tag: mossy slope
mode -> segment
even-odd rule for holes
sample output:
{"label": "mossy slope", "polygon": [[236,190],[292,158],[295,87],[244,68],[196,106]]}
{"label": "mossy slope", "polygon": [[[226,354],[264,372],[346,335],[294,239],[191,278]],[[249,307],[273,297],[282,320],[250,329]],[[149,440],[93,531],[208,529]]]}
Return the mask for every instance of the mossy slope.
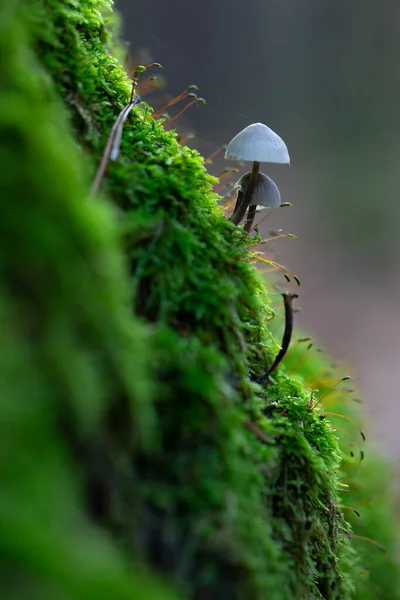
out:
{"label": "mossy slope", "polygon": [[[4,96],[2,118],[4,132],[15,112],[18,145],[11,154],[6,141],[1,147],[8,166],[1,180],[14,210],[4,210],[6,235],[2,236],[5,312],[16,355],[27,345],[31,360],[11,360],[23,385],[18,401],[27,403],[36,389],[53,417],[36,431],[48,444],[41,454],[55,459],[72,494],[63,494],[64,512],[54,510],[56,473],[33,452],[28,472],[45,478],[31,484],[40,491],[38,511],[47,508],[58,528],[70,521],[94,535],[86,520],[95,520],[125,554],[168,574],[181,592],[192,598],[346,599],[352,593],[350,555],[341,530],[345,522],[337,506],[338,445],[330,429],[310,409],[304,388],[281,373],[265,394],[249,380],[262,372],[273,351],[266,327],[270,310],[267,294],[251,262],[244,235],[225,222],[212,191],[212,182],[196,152],[178,145],[173,133],[166,133],[145,108],[135,109],[124,131],[122,155],[108,170],[105,188],[118,214],[105,210],[99,201],[88,203],[89,182],[113,121],[130,94],[122,69],[110,53],[113,42],[102,19],[110,4],[100,0],[15,2],[4,13],[12,33],[0,43],[11,97]],[[116,562],[113,583],[120,592],[96,592],[100,578],[78,589],[74,597],[113,597],[126,591],[120,563]],[[132,293],[128,299],[115,239],[117,226],[121,234]],[[43,552],[42,570],[66,550],[52,538],[52,554]],[[85,500],[78,518],[70,515],[78,489]],[[57,597],[73,595],[56,570]],[[167,597],[168,592],[147,589],[148,598]],[[3,538],[10,548],[17,531],[9,529]],[[65,125],[65,106],[68,112],[74,145]],[[29,385],[28,366],[38,386]],[[27,52],[26,34],[36,58]],[[80,543],[69,534],[70,549]],[[27,23],[27,32],[19,29],[21,21]],[[14,469],[23,477],[23,464]],[[15,492],[10,482],[10,503]],[[14,421],[22,428],[21,415]]]}

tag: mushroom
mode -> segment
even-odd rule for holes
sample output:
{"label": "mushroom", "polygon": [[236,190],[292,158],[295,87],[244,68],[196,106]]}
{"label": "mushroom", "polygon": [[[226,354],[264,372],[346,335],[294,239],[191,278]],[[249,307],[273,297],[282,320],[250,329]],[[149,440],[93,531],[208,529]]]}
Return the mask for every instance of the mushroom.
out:
{"label": "mushroom", "polygon": [[[247,233],[250,233],[252,227],[256,212],[268,208],[276,209],[281,205],[281,195],[278,187],[272,179],[266,175],[260,172],[255,185],[250,205],[248,209],[246,222],[244,228]],[[242,178],[245,182],[241,185],[247,186],[251,176],[251,173],[247,173]]]}
{"label": "mushroom", "polygon": [[[255,213],[261,210],[269,208],[274,209],[281,206],[281,195],[278,187],[272,179],[263,173],[259,172],[254,189],[252,199],[252,204],[249,208],[247,221],[244,229],[249,232],[251,228],[254,219]],[[231,190],[224,195],[223,199],[231,198],[237,192],[237,199],[234,214],[239,205],[248,186],[252,173],[248,172],[239,179]]]}
{"label": "mushroom", "polygon": [[237,202],[231,220],[236,226],[243,218],[248,207],[251,205],[251,209],[254,211],[255,202],[252,201],[257,184],[260,171],[260,163],[264,162],[271,163],[290,164],[290,158],[286,145],[279,135],[265,125],[260,123],[255,123],[245,128],[233,138],[226,148],[225,159],[236,160],[252,161],[254,165],[245,190],[239,190]]}
{"label": "mushroom", "polygon": [[[281,204],[281,195],[278,187],[274,181],[268,176],[261,172],[258,175],[252,198],[252,203],[257,206],[257,210],[261,210],[267,208],[278,208]],[[243,193],[245,192],[248,186],[252,173],[250,172],[244,174],[235,185],[234,189],[239,190]]]}

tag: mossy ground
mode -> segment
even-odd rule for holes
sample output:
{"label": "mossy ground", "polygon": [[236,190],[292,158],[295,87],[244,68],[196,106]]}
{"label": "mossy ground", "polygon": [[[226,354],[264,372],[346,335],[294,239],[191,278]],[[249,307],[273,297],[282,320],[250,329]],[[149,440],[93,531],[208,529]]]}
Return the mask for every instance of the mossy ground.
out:
{"label": "mossy ground", "polygon": [[[135,108],[124,130],[121,157],[109,166],[103,189],[114,209],[107,208],[99,197],[89,202],[88,189],[112,124],[130,96],[122,67],[111,54],[115,44],[104,18],[111,5],[103,0],[14,2],[0,13],[10,33],[0,41],[1,62],[5,81],[0,124],[2,164],[7,165],[0,178],[4,218],[1,259],[5,331],[1,357],[9,374],[3,396],[14,401],[2,403],[7,425],[12,421],[14,436],[6,439],[14,466],[7,479],[6,518],[0,538],[16,576],[8,580],[9,597],[23,597],[17,578],[28,581],[38,597],[129,597],[129,586],[145,586],[131,597],[170,598],[165,584],[148,585],[147,574],[128,573],[110,543],[125,556],[167,575],[175,589],[192,598],[350,599],[356,560],[343,530],[349,528],[338,506],[339,447],[333,430],[310,408],[308,391],[281,371],[265,391],[250,381],[262,373],[276,350],[266,327],[272,313],[267,292],[246,246],[247,236],[225,221],[199,154],[178,144],[173,132],[165,132],[146,106]],[[20,543],[21,527],[30,533]],[[27,404],[34,418],[23,416]],[[258,427],[264,441],[248,425]],[[102,587],[102,569],[108,587]]]}

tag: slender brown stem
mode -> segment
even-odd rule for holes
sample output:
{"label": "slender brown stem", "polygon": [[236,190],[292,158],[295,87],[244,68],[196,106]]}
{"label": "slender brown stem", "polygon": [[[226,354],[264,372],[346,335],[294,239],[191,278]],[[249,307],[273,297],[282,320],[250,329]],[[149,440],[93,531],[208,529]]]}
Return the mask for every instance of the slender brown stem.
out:
{"label": "slender brown stem", "polygon": [[250,233],[254,220],[256,213],[257,205],[250,205],[248,210],[246,222],[244,228],[244,230],[248,233]]}
{"label": "slender brown stem", "polygon": [[238,225],[243,218],[250,203],[258,178],[260,166],[260,163],[255,161],[253,165],[251,176],[249,182],[245,191],[242,199],[237,209],[233,214],[230,220],[231,220],[233,224]]}
{"label": "slender brown stem", "polygon": [[207,164],[212,163],[212,159],[220,153],[223,149],[223,147],[221,146],[215,150],[208,156],[204,159],[204,164]]}
{"label": "slender brown stem", "polygon": [[188,103],[178,114],[173,117],[166,120],[166,124],[170,124],[171,123],[177,119],[192,105],[197,103],[197,99],[195,99]]}
{"label": "slender brown stem", "polygon": [[292,304],[294,299],[299,296],[296,294],[287,292],[282,294],[284,302],[285,312],[285,328],[283,336],[281,349],[275,359],[273,363],[264,375],[263,375],[256,380],[256,383],[262,384],[267,383],[272,372],[276,369],[283,359],[287,352],[290,344],[293,330],[293,309]]}
{"label": "slender brown stem", "polygon": [[174,105],[185,98],[186,98],[189,92],[188,89],[186,89],[174,98],[169,102],[153,113],[153,118],[156,119],[161,116],[164,111],[168,108]]}

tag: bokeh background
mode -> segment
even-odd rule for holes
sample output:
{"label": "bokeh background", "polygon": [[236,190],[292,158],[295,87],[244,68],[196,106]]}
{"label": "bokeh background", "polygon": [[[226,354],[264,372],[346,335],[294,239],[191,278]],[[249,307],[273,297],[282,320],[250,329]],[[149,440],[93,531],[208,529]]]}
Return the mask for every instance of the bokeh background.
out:
{"label": "bokeh background", "polygon": [[[295,205],[276,212],[265,223],[264,232],[278,228],[298,235],[298,239],[275,241],[276,258],[301,278],[301,310],[296,322],[312,334],[318,344],[344,364],[356,379],[357,391],[364,401],[370,435],[395,462],[400,456],[400,396],[398,391],[400,364],[400,272],[398,261],[400,246],[400,151],[400,3],[395,0],[269,0],[206,0],[190,2],[182,0],[117,0],[116,5],[123,16],[123,36],[127,41],[127,62],[154,60],[163,64],[164,90],[150,93],[144,99],[156,108],[191,84],[197,84],[208,105],[190,108],[176,123],[178,130],[196,133],[191,144],[207,155],[251,122],[262,121],[279,133],[288,145],[292,160],[291,168],[276,166],[265,169],[279,185],[284,200]],[[227,166],[218,156],[208,170],[214,174]]]}

